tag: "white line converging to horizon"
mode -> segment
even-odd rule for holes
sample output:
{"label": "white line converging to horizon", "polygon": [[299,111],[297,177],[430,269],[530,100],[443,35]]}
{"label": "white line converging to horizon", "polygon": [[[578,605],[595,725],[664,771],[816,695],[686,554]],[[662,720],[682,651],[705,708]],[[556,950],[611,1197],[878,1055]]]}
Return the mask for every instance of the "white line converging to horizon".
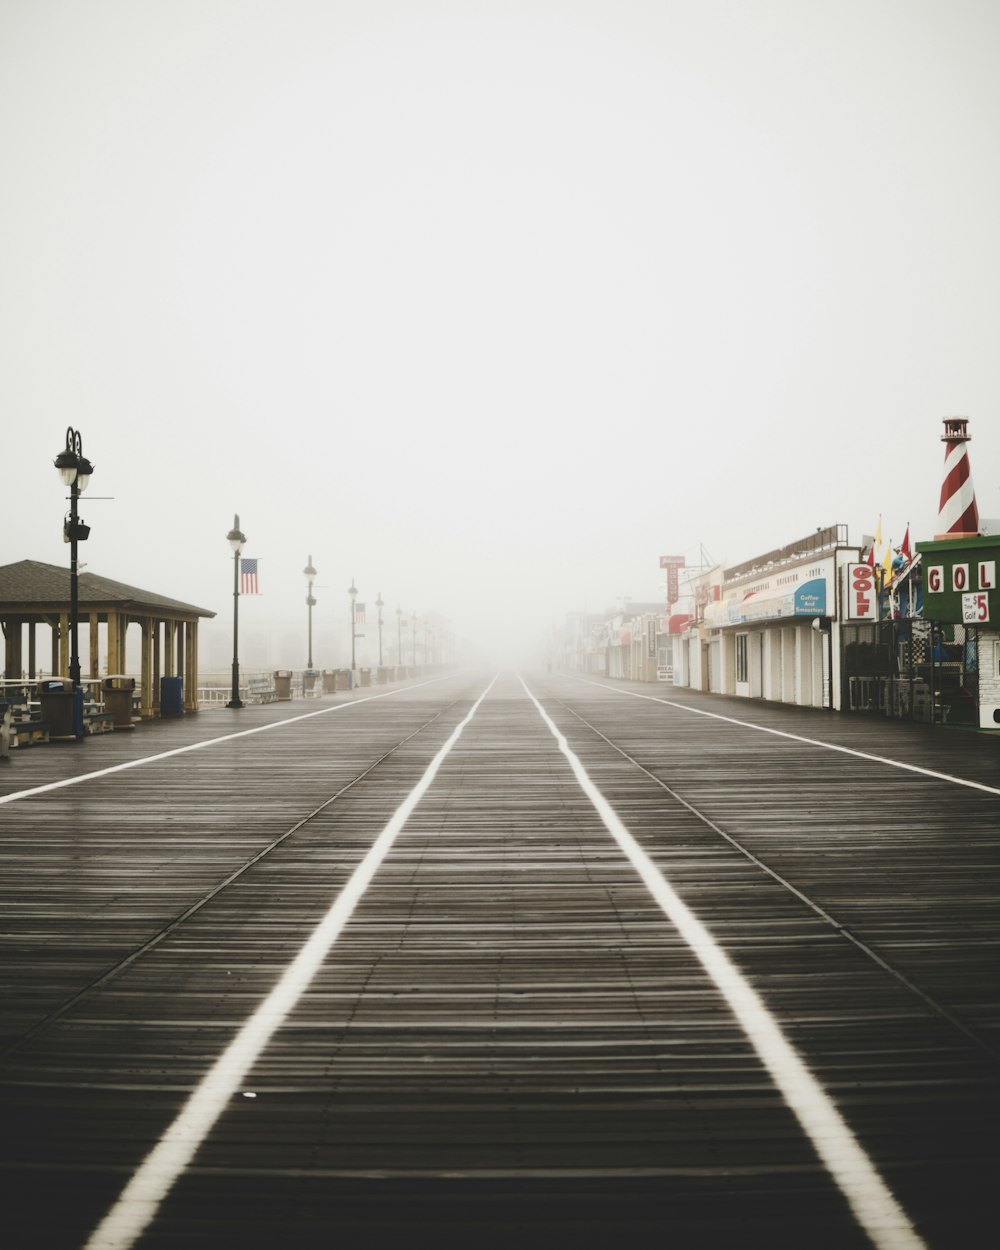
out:
{"label": "white line converging to horizon", "polygon": [[324,917],[268,996],[264,999],[194,1091],[87,1242],[84,1250],[129,1250],[154,1218],[156,1211],[225,1110],[276,1031],[281,1027],[319,970],[412,812],[426,793],[442,763],[496,682],[495,677],[432,760],[418,783],[395,812]]}
{"label": "white line converging to horizon", "polygon": [[877,1250],[926,1250],[926,1246],[825,1090],[786,1037],[761,998],[717,943],[710,932],[678,896],[605,799],[562,734],[523,681],[522,685],[566,757],[581,788],[667,918],[672,922],[716,986],[860,1224]]}

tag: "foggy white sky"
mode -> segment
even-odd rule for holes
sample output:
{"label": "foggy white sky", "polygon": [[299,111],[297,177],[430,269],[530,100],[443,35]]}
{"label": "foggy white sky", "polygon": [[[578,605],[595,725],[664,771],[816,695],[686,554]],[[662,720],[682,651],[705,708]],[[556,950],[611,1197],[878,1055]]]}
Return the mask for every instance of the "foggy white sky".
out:
{"label": "foggy white sky", "polygon": [[92,570],[217,610],[221,652],[231,617],[231,559],[225,536],[238,510],[266,593],[242,604],[241,627],[302,641],[281,663],[305,662],[304,566],[310,552],[318,571],[315,660],[330,666],[353,574],[363,600],[450,615],[459,634],[497,637],[527,618],[547,627],[567,610],[661,595],[660,552],[740,561],[824,525],[847,521],[856,540],[882,515],[885,536],[933,536],[943,456],[941,417],[967,414],[980,513],[1000,517],[1000,229],[1000,6],[991,0],[806,0],[503,2],[276,0],[0,0],[0,361],[4,478],[0,564],[28,557],[63,564],[61,488],[51,463],[72,424],[97,468],[81,512],[94,531],[82,554]]}

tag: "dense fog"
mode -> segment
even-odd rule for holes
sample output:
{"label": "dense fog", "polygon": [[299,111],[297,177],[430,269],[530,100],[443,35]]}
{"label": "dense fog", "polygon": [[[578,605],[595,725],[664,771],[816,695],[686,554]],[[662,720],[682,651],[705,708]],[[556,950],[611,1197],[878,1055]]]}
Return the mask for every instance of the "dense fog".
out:
{"label": "dense fog", "polygon": [[224,668],[231,653],[232,555],[225,538],[238,512],[261,592],[241,600],[241,650],[251,666],[302,666],[307,659],[306,561],[315,565],[314,660],[321,668],[348,662],[351,583],[367,610],[361,662],[376,662],[375,598],[383,596],[387,655],[398,652],[397,609],[473,663],[544,663],[548,636],[568,612],[663,598],[660,554],[738,561],[838,522],[858,541],[881,520],[885,536],[933,537],[942,461],[941,417],[967,414],[981,514],[1000,518],[997,345],[1000,340],[1000,79],[996,72],[1000,9],[977,3],[660,3],[319,3],[12,3],[0,13],[0,147],[8,194],[0,198],[0,298],[5,489],[0,565],[28,558],[63,565],[63,492],[51,464],[72,425],[96,469],[80,508],[93,533],[80,554],[90,570],[218,613],[202,630],[202,666]]}

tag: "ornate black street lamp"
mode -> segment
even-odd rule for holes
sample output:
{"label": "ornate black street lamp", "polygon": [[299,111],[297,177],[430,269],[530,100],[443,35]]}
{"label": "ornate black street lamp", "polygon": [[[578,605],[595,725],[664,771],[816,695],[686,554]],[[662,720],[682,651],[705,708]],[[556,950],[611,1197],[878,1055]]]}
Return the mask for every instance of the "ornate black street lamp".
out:
{"label": "ornate black street lamp", "polygon": [[78,501],[80,493],[86,489],[93,471],[93,464],[82,454],[82,436],[70,426],[66,433],[65,447],[56,458],[54,463],[64,484],[70,489],[71,508],[68,517],[64,520],[63,539],[71,544],[70,574],[70,638],[71,644],[69,676],[75,690],[81,689],[81,673],[78,644],[78,542],[88,539],[90,529],[78,515]]}
{"label": "ornate black street lamp", "polygon": [[227,707],[238,709],[244,706],[239,695],[238,625],[238,604],[240,592],[240,556],[247,540],[239,527],[239,517],[235,514],[233,529],[226,535],[234,554],[234,632],[231,699]]}
{"label": "ornate black street lamp", "polygon": [[317,601],[313,596],[313,583],[318,571],[313,567],[311,555],[309,555],[307,565],[303,572],[307,580],[307,595],[306,602],[308,609],[308,652],[307,667],[310,673],[313,669],[313,653],[312,610]]}
{"label": "ornate black street lamp", "polygon": [[379,648],[379,668],[383,668],[383,650],[382,637],[383,621],[382,610],[385,605],[380,592],[378,592],[378,597],[376,600],[375,605],[378,610],[378,626]]}

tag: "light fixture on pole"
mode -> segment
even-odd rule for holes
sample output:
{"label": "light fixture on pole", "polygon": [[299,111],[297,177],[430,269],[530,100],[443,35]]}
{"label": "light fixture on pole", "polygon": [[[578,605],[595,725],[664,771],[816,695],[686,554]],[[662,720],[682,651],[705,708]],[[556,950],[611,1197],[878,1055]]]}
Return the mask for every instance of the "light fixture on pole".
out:
{"label": "light fixture on pole", "polygon": [[356,665],[356,626],[355,603],[357,597],[358,591],[352,576],[352,583],[348,591],[350,598],[351,651],[351,684],[354,686]]}
{"label": "light fixture on pole", "polygon": [[402,641],[401,632],[401,623],[403,614],[401,606],[397,606],[396,612],[397,618],[397,638],[398,664],[401,669],[403,665]]}
{"label": "light fixture on pole", "polygon": [[[86,489],[93,471],[93,464],[82,454],[82,438],[80,432],[68,427],[66,434],[65,447],[53,461],[62,481],[70,490],[71,513],[64,521],[63,536],[71,545],[70,572],[70,652],[69,675],[75,693],[81,689],[81,674],[78,643],[78,542],[88,539],[90,529],[78,515],[78,501],[80,493]],[[80,732],[75,735],[82,738],[82,711]]]}
{"label": "light fixture on pole", "polygon": [[309,554],[307,565],[303,572],[307,580],[307,593],[306,602],[308,610],[308,652],[307,667],[310,673],[313,669],[313,643],[312,620],[312,609],[316,604],[316,600],[313,596],[313,586],[317,571],[312,564],[312,558]]}
{"label": "light fixture on pole", "polygon": [[246,537],[239,528],[239,516],[234,514],[234,524],[232,530],[226,535],[234,554],[234,624],[231,701],[225,706],[237,709],[244,707],[239,694],[238,624],[238,604],[240,593],[240,557],[246,543]]}
{"label": "light fixture on pole", "polygon": [[416,637],[417,615],[414,610],[411,617],[412,631],[412,662],[414,667],[416,667],[417,661],[417,641]]}
{"label": "light fixture on pole", "polygon": [[383,668],[383,650],[382,637],[383,621],[382,610],[385,605],[379,590],[375,605],[378,610],[378,626],[379,648],[379,668]]}

